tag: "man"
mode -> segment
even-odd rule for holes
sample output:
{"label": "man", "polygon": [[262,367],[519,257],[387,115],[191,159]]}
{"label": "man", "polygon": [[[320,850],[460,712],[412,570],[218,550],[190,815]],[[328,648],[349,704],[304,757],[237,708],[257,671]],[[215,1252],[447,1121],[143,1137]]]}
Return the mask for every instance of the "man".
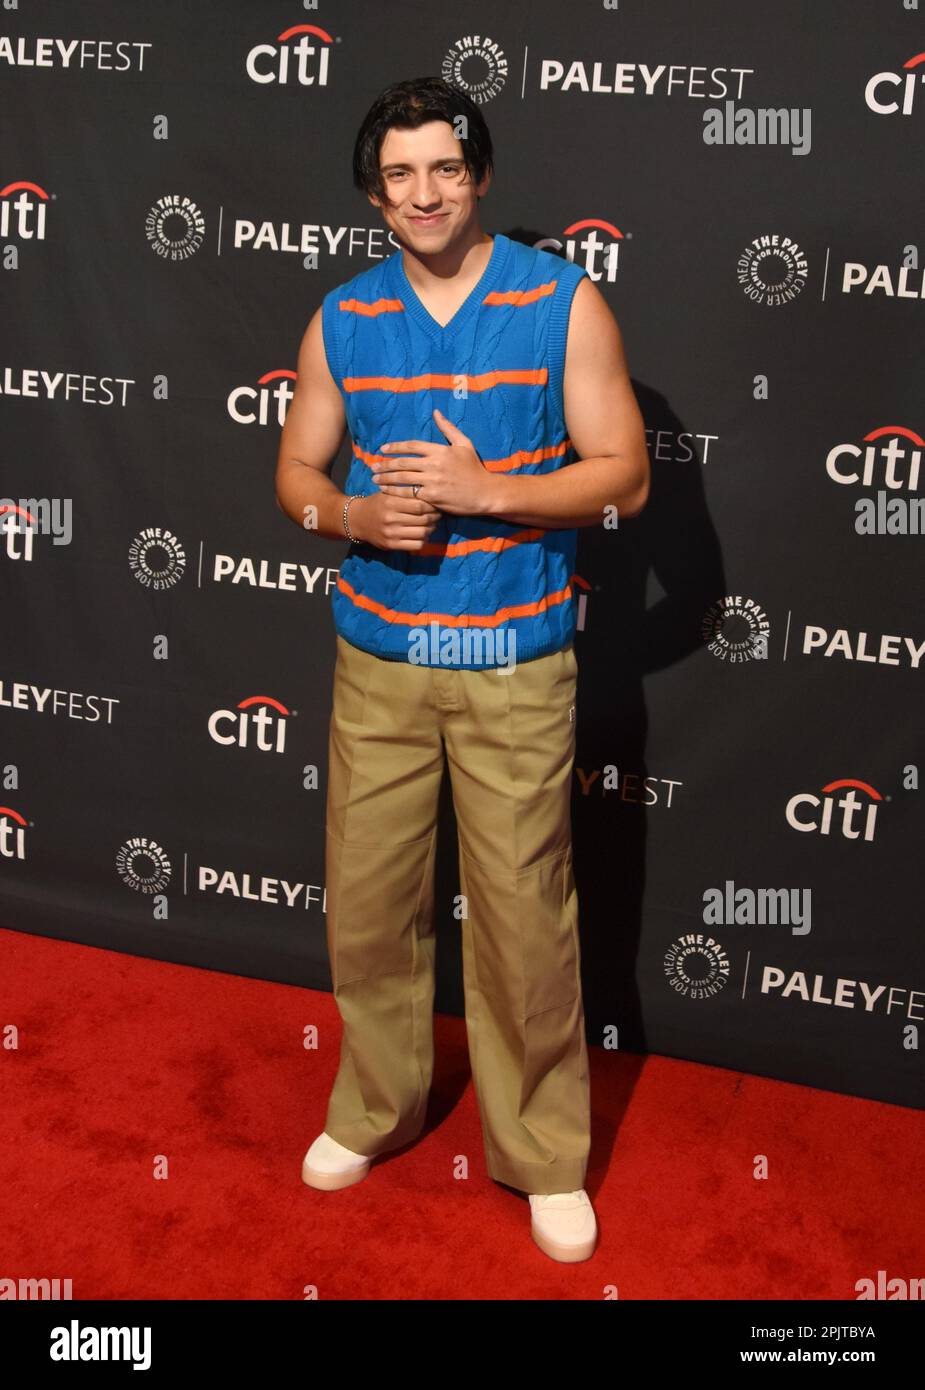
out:
{"label": "man", "polygon": [[[297,523],[352,542],[332,598],[337,650],[330,736],[326,850],[327,932],[335,997],[344,1024],[340,1060],[323,1131],[305,1155],[302,1179],[318,1189],[341,1188],[366,1176],[374,1156],[416,1138],[423,1128],[433,1068],[433,877],[438,793],[447,751],[459,832],[460,904],[468,1043],[489,1174],[529,1196],[532,1236],[547,1255],[566,1261],[587,1259],[595,1247],[597,1224],[584,1185],[590,1142],[590,1106],[570,817],[575,737],[575,528],[634,515],[646,504],[650,476],[644,432],[615,318],[586,271],[563,259],[481,230],[478,203],[492,181],[492,145],[481,111],[465,95],[433,77],[395,84],[377,99],[361,126],[354,152],[354,181],[380,211],[400,250],[325,295],[300,344],[296,387],[281,437],[276,482],[278,505]],[[354,451],[344,494],[328,475],[348,427]]]}

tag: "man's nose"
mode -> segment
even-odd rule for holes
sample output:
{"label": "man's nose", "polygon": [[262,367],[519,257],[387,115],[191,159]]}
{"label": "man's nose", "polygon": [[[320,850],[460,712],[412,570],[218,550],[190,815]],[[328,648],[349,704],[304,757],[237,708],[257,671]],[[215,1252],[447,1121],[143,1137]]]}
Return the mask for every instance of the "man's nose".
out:
{"label": "man's nose", "polygon": [[417,181],[412,189],[411,198],[414,205],[424,208],[431,208],[439,205],[441,200],[438,188],[431,178],[427,178]]}

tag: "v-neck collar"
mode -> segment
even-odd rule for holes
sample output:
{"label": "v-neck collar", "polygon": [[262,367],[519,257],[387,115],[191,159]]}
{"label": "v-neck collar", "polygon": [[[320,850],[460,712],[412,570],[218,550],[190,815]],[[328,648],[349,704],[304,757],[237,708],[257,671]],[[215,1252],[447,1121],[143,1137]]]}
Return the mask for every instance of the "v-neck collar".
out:
{"label": "v-neck collar", "polygon": [[499,274],[508,238],[497,232],[494,236],[492,251],[481,277],[449,321],[444,326],[438,323],[421,302],[405,271],[402,250],[396,253],[396,274],[403,304],[417,323],[437,342],[442,343],[455,336],[476,311],[479,305],[494,284]]}

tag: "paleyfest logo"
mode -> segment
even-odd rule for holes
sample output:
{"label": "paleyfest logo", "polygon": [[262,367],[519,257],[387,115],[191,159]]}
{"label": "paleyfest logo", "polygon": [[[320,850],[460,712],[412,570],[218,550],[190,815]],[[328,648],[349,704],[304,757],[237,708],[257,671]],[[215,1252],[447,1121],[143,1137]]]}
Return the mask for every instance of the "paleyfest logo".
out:
{"label": "paleyfest logo", "polygon": [[808,263],[805,255],[797,242],[788,236],[773,233],[755,237],[743,250],[737,263],[737,278],[746,296],[756,303],[775,308],[792,302],[804,287],[808,273]]}

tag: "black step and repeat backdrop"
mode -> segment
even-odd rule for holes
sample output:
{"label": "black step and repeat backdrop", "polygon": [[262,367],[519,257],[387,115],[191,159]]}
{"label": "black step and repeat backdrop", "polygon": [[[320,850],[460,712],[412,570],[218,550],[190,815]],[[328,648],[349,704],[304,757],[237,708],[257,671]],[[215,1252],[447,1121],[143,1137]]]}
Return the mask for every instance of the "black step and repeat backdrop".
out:
{"label": "black step and repeat backdrop", "polygon": [[[276,506],[273,474],[302,332],[326,291],[395,250],[378,214],[350,182],[354,133],[377,92],[401,78],[440,73],[483,105],[496,147],[495,182],[481,205],[483,226],[585,264],[615,311],[647,429],[654,481],[642,516],[579,533],[578,738],[573,808],[588,1034],[594,1044],[670,1055],[920,1107],[925,955],[922,920],[923,452],[925,29],[918,6],[899,0],[736,2],[435,4],[259,0],[63,3],[23,0],[0,7],[0,294],[2,298],[0,549],[4,620],[0,661],[0,919],[7,928],[314,988],[331,988],[325,943],[324,812],[334,636],[329,599],[347,546],[300,530]],[[438,880],[439,1009],[462,1012],[453,810],[445,781]]]}

